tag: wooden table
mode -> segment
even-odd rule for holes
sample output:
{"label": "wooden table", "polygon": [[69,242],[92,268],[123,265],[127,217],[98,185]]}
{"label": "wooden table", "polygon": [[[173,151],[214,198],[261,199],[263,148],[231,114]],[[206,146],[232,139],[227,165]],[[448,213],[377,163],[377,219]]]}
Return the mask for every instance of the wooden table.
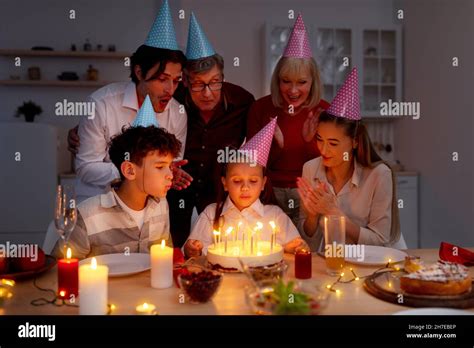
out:
{"label": "wooden table", "polygon": [[[109,283],[109,303],[113,303],[117,307],[113,314],[135,314],[135,307],[139,304],[146,302],[155,304],[159,313],[165,315],[211,315],[215,314],[226,315],[243,315],[252,314],[247,305],[244,295],[244,287],[250,283],[244,274],[225,274],[222,285],[212,301],[204,304],[179,303],[181,290],[176,287],[161,290],[150,288],[150,271],[139,274],[120,278],[110,278]],[[328,306],[321,314],[330,315],[343,315],[390,314],[410,308],[405,306],[390,303],[377,299],[366,292],[363,287],[363,279],[349,284],[338,284],[337,288],[341,290],[340,294],[331,293]],[[3,310],[3,314],[12,315],[35,315],[56,314],[63,315],[78,314],[78,308],[72,307],[57,307],[50,305],[35,307],[30,304],[31,300],[45,296],[50,298],[50,294],[40,291],[34,287],[32,280],[18,281],[14,289],[14,296]],[[325,285],[333,283],[336,279],[327,275],[325,271],[325,260],[314,253],[312,262],[313,278]],[[57,272],[54,268],[37,279],[39,287],[57,289]],[[407,254],[420,256],[427,263],[436,262],[438,258],[438,249],[417,249],[407,250]],[[370,275],[377,267],[352,266],[358,276]],[[285,259],[289,265],[287,279],[294,278],[294,257],[290,255],[285,255]],[[470,274],[474,277],[474,269],[470,268]]]}

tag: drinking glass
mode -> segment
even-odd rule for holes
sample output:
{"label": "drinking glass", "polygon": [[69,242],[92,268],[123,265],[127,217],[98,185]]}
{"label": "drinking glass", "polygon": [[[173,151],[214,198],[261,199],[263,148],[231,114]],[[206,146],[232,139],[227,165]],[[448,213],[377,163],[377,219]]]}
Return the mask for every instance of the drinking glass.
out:
{"label": "drinking glass", "polygon": [[324,217],[325,252],[326,268],[327,273],[333,276],[340,275],[345,264],[345,236],[346,232],[345,225],[345,217],[338,215],[330,215]]}
{"label": "drinking glass", "polygon": [[60,236],[63,242],[64,248],[64,257],[66,257],[66,253],[67,245],[70,235],[76,225],[77,219],[76,197],[75,194],[74,187],[69,185],[58,185],[56,192],[55,215],[55,224],[56,230]]}

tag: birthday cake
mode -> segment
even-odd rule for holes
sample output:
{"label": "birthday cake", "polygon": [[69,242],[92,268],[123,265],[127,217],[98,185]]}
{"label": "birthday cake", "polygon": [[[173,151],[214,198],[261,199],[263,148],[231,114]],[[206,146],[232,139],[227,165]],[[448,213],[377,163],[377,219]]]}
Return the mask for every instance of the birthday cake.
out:
{"label": "birthday cake", "polygon": [[252,267],[256,267],[272,265],[280,262],[283,258],[283,247],[279,244],[275,244],[271,247],[271,242],[265,241],[260,241],[253,251],[246,247],[242,247],[242,241],[233,241],[228,243],[227,250],[220,242],[216,247],[216,244],[212,244],[207,251],[207,261],[213,268],[229,272],[238,272],[242,270],[239,259],[245,264]]}

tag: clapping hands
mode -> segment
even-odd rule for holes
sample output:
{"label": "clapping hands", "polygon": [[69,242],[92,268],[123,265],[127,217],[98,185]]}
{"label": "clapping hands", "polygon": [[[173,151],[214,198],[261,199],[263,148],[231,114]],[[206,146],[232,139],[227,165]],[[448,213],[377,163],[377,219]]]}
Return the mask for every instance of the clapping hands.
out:
{"label": "clapping hands", "polygon": [[305,178],[297,178],[298,191],[301,199],[301,203],[306,212],[306,214],[310,216],[323,215],[328,215],[341,214],[337,203],[336,198],[329,190],[328,186],[324,183],[318,183],[314,189]]}

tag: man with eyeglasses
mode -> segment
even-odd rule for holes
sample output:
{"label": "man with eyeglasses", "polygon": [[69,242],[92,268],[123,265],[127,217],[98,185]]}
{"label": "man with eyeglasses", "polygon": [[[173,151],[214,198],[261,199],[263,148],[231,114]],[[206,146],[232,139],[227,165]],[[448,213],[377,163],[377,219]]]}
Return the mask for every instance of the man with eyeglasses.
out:
{"label": "man with eyeglasses", "polygon": [[[190,162],[183,169],[192,176],[193,180],[186,189],[169,191],[167,197],[170,209],[171,232],[175,246],[180,247],[184,244],[190,233],[192,213],[195,206],[198,213],[202,212],[207,205],[216,201],[217,187],[220,183],[220,174],[217,159],[217,151],[227,146],[239,148],[245,138],[246,130],[246,117],[250,106],[255,100],[252,94],[241,87],[224,81],[224,62],[222,57],[214,51],[201,29],[193,13],[190,22],[186,55],[187,62],[183,70],[183,81],[184,85],[179,87],[174,96],[178,101],[184,105],[188,116],[188,126],[184,158]],[[193,41],[196,37],[200,38],[200,42]]]}

